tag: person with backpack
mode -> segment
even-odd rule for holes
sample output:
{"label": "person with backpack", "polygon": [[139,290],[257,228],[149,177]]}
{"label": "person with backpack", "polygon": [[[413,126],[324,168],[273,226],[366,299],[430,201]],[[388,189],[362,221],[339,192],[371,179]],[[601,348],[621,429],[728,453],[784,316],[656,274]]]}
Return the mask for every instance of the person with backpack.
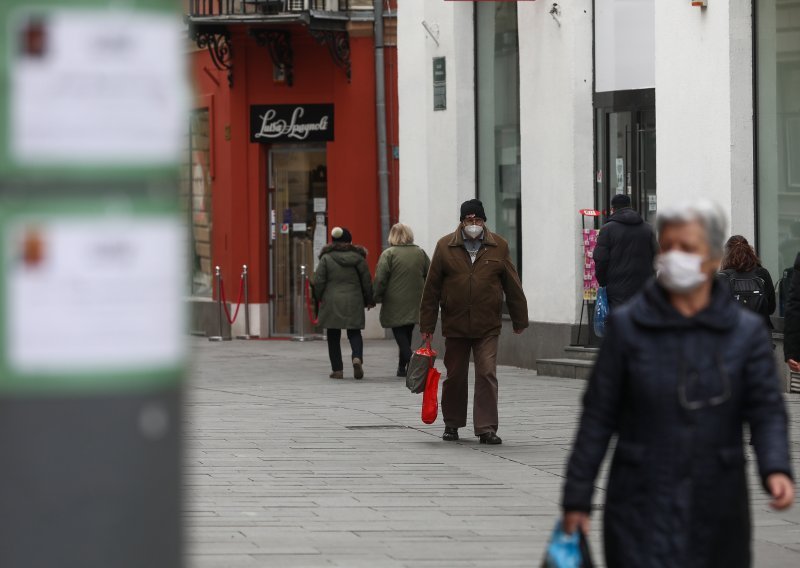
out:
{"label": "person with backpack", "polygon": [[760,260],[755,251],[744,236],[734,234],[726,243],[721,268],[718,277],[721,284],[728,286],[733,297],[740,304],[762,316],[768,328],[773,328],[770,318],[776,307],[775,289],[769,271],[761,266]]}

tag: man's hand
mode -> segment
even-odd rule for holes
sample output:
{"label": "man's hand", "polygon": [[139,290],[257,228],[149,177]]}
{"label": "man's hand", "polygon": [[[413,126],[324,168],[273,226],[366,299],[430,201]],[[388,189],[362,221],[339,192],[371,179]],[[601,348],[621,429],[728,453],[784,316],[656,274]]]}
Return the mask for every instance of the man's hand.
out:
{"label": "man's hand", "polygon": [[422,340],[427,343],[432,341],[433,337],[433,333],[428,333],[422,332],[421,335]]}
{"label": "man's hand", "polygon": [[778,510],[783,510],[787,509],[793,504],[795,491],[793,482],[785,473],[773,473],[767,479],[767,486],[773,498],[770,504],[773,509]]}
{"label": "man's hand", "polygon": [[797,361],[793,359],[789,359],[787,362],[791,371],[796,372],[800,372],[800,362]]}
{"label": "man's hand", "polygon": [[565,511],[562,521],[562,528],[565,533],[570,535],[574,533],[577,528],[582,531],[584,535],[589,535],[590,521],[589,516],[587,513],[580,511]]}
{"label": "man's hand", "polygon": [[514,329],[513,332],[516,335],[521,335],[524,331],[524,329]]}

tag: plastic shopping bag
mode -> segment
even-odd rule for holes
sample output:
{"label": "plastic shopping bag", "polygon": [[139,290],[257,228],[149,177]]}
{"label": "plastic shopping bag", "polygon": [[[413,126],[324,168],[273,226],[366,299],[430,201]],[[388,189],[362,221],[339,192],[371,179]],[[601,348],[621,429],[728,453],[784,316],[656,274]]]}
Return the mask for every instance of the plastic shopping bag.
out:
{"label": "plastic shopping bag", "polygon": [[435,367],[431,367],[428,372],[423,394],[422,409],[421,415],[422,421],[426,424],[430,424],[434,423],[438,415],[438,387],[441,374]]}
{"label": "plastic shopping bag", "polygon": [[594,566],[585,536],[579,529],[570,535],[563,532],[561,522],[557,521],[546,550],[544,559],[540,568],[593,568]]}
{"label": "plastic shopping bag", "polygon": [[595,333],[599,338],[605,336],[607,318],[609,313],[609,306],[605,287],[598,288],[598,290],[594,314],[593,325]]}
{"label": "plastic shopping bag", "polygon": [[406,385],[411,392],[418,394],[424,391],[429,370],[433,367],[437,354],[431,347],[430,342],[424,344],[413,353],[407,368]]}

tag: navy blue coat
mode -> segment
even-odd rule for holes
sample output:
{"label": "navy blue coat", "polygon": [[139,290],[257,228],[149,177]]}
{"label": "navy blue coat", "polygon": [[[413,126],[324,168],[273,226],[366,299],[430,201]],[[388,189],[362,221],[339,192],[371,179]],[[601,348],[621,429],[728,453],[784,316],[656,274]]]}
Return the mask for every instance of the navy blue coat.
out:
{"label": "navy blue coat", "polygon": [[632,208],[623,208],[614,212],[599,233],[596,247],[593,254],[598,282],[606,288],[608,300],[611,307],[619,306],[641,291],[654,272],[653,262],[658,250],[658,244],[652,227]]}
{"label": "navy blue coat", "polygon": [[597,474],[612,435],[618,436],[607,487],[604,514],[604,540],[607,565],[616,568],[675,568],[749,567],[751,563],[751,528],[743,446],[743,424],[749,422],[762,484],[771,473],[782,472],[791,476],[786,413],[769,336],[762,318],[737,305],[726,290],[715,283],[710,306],[691,318],[682,317],[669,302],[666,292],[653,281],[628,304],[612,312],[608,332],[583,398],[583,413],[568,465],[562,503],[564,510],[589,512]]}

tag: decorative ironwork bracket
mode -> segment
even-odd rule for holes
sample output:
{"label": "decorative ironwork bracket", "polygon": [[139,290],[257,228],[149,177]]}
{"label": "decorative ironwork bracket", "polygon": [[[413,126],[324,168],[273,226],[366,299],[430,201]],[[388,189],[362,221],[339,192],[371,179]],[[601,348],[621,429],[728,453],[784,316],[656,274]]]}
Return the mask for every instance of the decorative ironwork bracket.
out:
{"label": "decorative ironwork bracket", "polygon": [[274,65],[283,69],[285,76],[287,85],[291,87],[293,84],[293,52],[291,42],[291,32],[280,30],[256,29],[252,29],[250,33],[254,38],[257,44],[262,47],[267,47],[271,58]]}
{"label": "decorative ironwork bracket", "polygon": [[193,33],[193,38],[200,49],[207,49],[216,68],[221,71],[227,70],[228,87],[233,87],[233,53],[230,32],[224,29],[215,28],[206,30],[200,29],[195,29]]}
{"label": "decorative ironwork bracket", "polygon": [[332,31],[310,30],[311,35],[318,43],[326,45],[335,64],[345,71],[349,83],[351,79],[351,65],[349,37],[348,32],[336,31]]}

